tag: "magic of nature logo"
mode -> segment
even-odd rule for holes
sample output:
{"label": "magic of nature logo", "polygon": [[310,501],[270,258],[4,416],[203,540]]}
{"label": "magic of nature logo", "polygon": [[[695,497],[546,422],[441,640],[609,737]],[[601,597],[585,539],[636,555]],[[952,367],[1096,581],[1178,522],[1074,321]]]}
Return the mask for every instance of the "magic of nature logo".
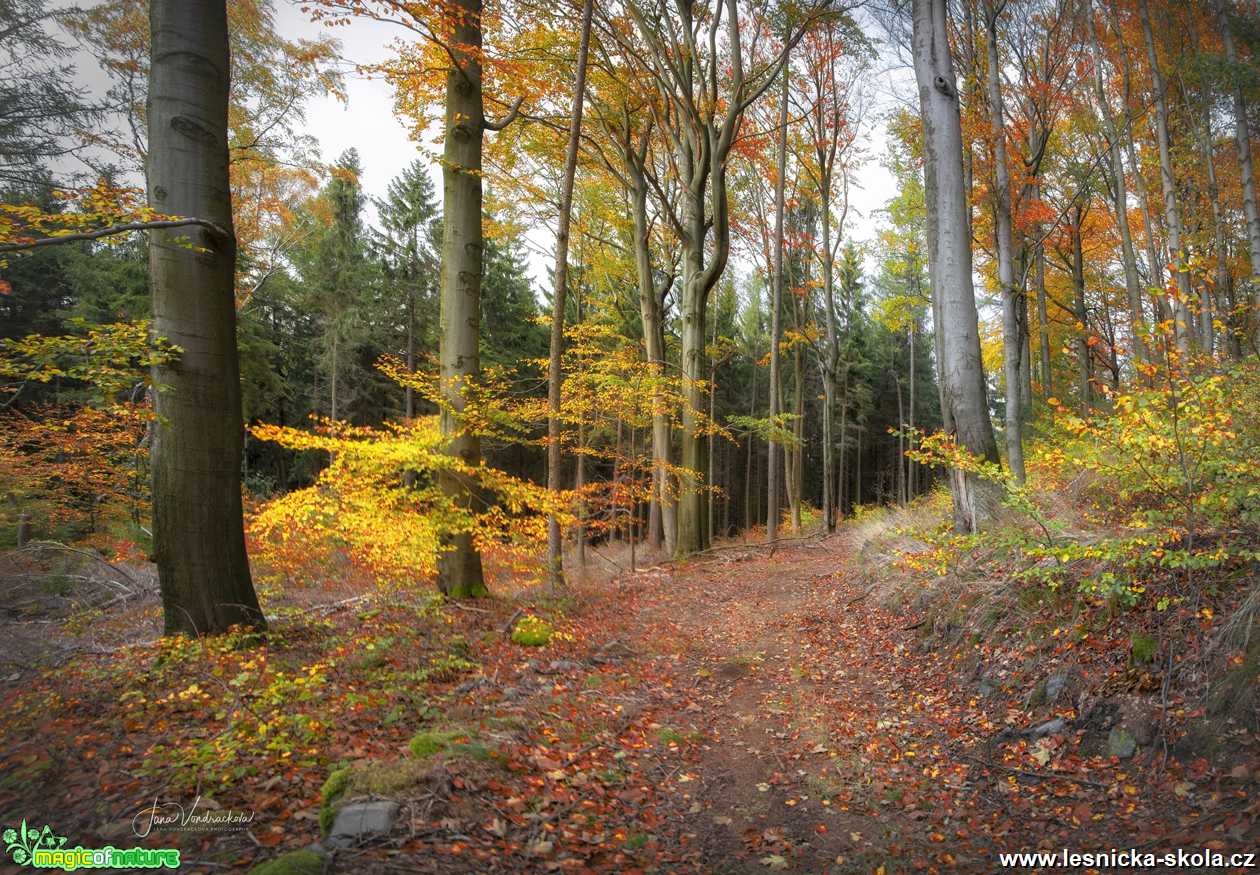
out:
{"label": "magic of nature logo", "polygon": [[66,847],[67,837],[56,834],[48,824],[37,830],[24,819],[18,827],[6,827],[0,835],[5,845],[6,852],[15,864],[38,869],[57,869],[68,872],[80,869],[159,868],[178,869],[180,865],[180,850],[168,848],[155,849],[135,847],[125,849],[108,846],[102,848]]}

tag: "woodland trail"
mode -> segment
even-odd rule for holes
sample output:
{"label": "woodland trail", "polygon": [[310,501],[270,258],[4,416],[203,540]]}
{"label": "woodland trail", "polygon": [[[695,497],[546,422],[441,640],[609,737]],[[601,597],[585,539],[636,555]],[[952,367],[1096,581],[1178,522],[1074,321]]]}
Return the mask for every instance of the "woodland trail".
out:
{"label": "woodland trail", "polygon": [[[1002,851],[1111,849],[1249,851],[1259,845],[1250,735],[1233,730],[1229,744],[1238,766],[1213,769],[1204,756],[1153,740],[1125,761],[1106,754],[1105,727],[1075,713],[1082,700],[1028,707],[1029,685],[1052,670],[1048,645],[1022,628],[1032,617],[1015,612],[1016,634],[999,642],[928,634],[942,617],[887,609],[881,597],[896,572],[856,549],[848,532],[785,545],[773,553],[755,544],[579,585],[560,599],[534,592],[471,604],[359,598],[335,604],[316,622],[305,611],[277,624],[268,643],[163,641],[83,657],[9,690],[0,808],[101,845],[130,837],[138,805],[186,801],[217,776],[216,806],[253,813],[248,833],[153,833],[145,841],[183,848],[191,872],[241,871],[310,848],[322,873],[766,873],[994,873]],[[395,801],[397,816],[384,828],[338,844],[322,822],[344,801]],[[249,719],[319,721],[307,762],[255,742]],[[545,648],[522,647],[503,632],[529,609],[553,618],[557,635]],[[211,715],[187,705],[187,697],[212,686],[242,690],[241,708]],[[205,737],[233,740],[228,772],[202,764]],[[184,770],[146,775],[159,749]],[[327,790],[336,771],[356,783],[339,802]],[[295,696],[291,677],[319,676],[317,689]],[[1024,730],[1043,721],[1059,726],[1038,739]],[[1085,666],[1088,644],[1062,645]],[[74,696],[82,706],[56,710]],[[259,681],[263,660],[275,668]]]}
{"label": "woodland trail", "polygon": [[[894,618],[876,616],[844,570],[847,557],[835,539],[739,561],[699,564],[676,576],[641,617],[649,631],[640,641],[681,641],[694,698],[685,712],[656,718],[704,740],[675,787],[679,807],[685,811],[685,835],[695,843],[700,870],[714,872],[827,871],[870,872],[916,854],[931,866],[942,841],[926,815],[927,798],[916,806],[917,792],[897,778],[921,769],[920,741],[899,752],[892,730],[915,718],[905,706],[916,690],[914,675],[906,672],[904,644]],[[880,777],[869,758],[882,748],[899,763]],[[907,814],[893,817],[884,802],[908,809]]]}
{"label": "woodland trail", "polygon": [[672,828],[699,871],[721,873],[782,871],[825,872],[998,871],[1000,851],[1210,848],[1247,851],[1255,846],[1255,830],[1223,832],[1221,815],[1238,813],[1227,792],[1192,801],[1177,764],[1150,754],[1146,761],[1074,756],[1062,735],[1037,744],[1004,729],[1025,718],[1018,702],[1000,692],[984,697],[974,689],[975,671],[966,671],[948,651],[929,652],[916,635],[914,619],[887,613],[867,597],[870,576],[880,569],[864,569],[839,537],[736,560],[694,563],[661,579],[636,619],[635,647],[674,650],[683,706],[653,715],[656,722],[669,727],[670,747],[683,747],[683,762],[663,784],[678,816]]}

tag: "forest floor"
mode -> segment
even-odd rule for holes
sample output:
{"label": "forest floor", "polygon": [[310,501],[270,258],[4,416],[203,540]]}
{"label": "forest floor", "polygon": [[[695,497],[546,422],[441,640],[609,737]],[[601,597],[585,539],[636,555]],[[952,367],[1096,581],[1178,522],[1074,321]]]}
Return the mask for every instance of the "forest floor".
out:
{"label": "forest floor", "polygon": [[[866,555],[844,530],[834,537],[785,544],[778,550],[733,545],[690,563],[660,565],[550,599],[540,595],[433,609],[396,600],[348,603],[278,621],[267,645],[174,650],[161,642],[79,657],[72,664],[7,687],[0,797],[4,828],[48,823],[73,846],[180,846],[187,871],[241,871],[279,857],[290,872],[498,872],[997,872],[999,851],[1139,849],[1147,853],[1257,850],[1256,738],[1233,730],[1226,762],[1169,744],[1168,714],[1186,712],[1164,687],[1160,724],[1123,759],[1109,753],[1101,709],[1073,701],[1031,703],[1024,677],[994,667],[1037,646],[943,648],[924,636],[927,613],[890,608],[879,592],[882,557]],[[199,795],[212,810],[251,812],[245,829],[136,835],[136,810],[186,811]],[[389,828],[338,843],[320,835],[359,797],[397,801]],[[552,619],[561,636],[545,648],[520,648],[505,633],[523,605]]]}

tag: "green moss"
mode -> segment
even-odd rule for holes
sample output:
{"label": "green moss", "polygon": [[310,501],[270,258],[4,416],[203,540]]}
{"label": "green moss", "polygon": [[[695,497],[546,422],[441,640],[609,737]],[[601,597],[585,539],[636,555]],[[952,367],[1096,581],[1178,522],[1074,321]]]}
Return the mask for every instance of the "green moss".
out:
{"label": "green moss", "polygon": [[555,630],[545,619],[529,614],[518,622],[512,632],[512,642],[521,646],[536,647],[549,645]]}
{"label": "green moss", "polygon": [[447,649],[453,654],[457,656],[464,657],[468,656],[470,651],[470,646],[466,637],[462,635],[455,635],[450,638],[446,644]]}
{"label": "green moss", "polygon": [[414,736],[409,745],[410,751],[414,757],[421,760],[430,758],[449,749],[456,740],[468,737],[469,733],[465,730],[459,728],[447,729],[431,729],[423,730]]}
{"label": "green moss", "polygon": [[302,850],[288,853],[250,869],[248,875],[322,875],[324,867],[324,858],[318,853],[312,850]]}
{"label": "green moss", "polygon": [[1028,699],[1028,708],[1038,708],[1045,704],[1047,700],[1047,679],[1042,678],[1034,688]]}
{"label": "green moss", "polygon": [[322,787],[320,793],[321,806],[319,818],[319,822],[322,834],[327,835],[331,828],[336,815],[336,804],[343,795],[349,783],[351,769],[347,768],[338,768],[330,773]]}
{"label": "green moss", "polygon": [[665,744],[681,744],[684,740],[684,736],[676,730],[670,727],[664,727],[658,731],[658,737],[661,742]]}
{"label": "green moss", "polygon": [[431,764],[424,760],[397,760],[358,764],[332,771],[321,790],[321,807],[319,819],[322,834],[327,835],[334,823],[342,802],[349,799],[367,796],[394,798],[414,787],[424,784],[432,773]]}
{"label": "green moss", "polygon": [[502,755],[499,751],[478,742],[463,743],[457,742],[450,745],[446,752],[449,756],[485,762],[502,761]]}
{"label": "green moss", "polygon": [[1130,640],[1131,647],[1130,660],[1131,664],[1135,666],[1151,663],[1157,656],[1159,647],[1158,642],[1155,638],[1141,633],[1134,633]]}

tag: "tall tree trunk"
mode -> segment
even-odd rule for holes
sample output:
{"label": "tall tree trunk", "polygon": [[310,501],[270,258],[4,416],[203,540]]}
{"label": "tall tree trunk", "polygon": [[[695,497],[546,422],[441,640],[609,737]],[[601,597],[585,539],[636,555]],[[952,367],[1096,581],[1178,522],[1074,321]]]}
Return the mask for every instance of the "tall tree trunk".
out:
{"label": "tall tree trunk", "polygon": [[[581,131],[593,0],[585,0],[578,49],[573,101],[560,196],[554,275],[554,288],[548,376],[548,418],[547,487],[553,494],[561,491],[561,434],[560,417],[563,376],[561,369],[566,299],[568,290],[568,254],[574,182]],[[562,532],[558,518],[553,514],[548,517],[548,569],[550,585],[555,589],[563,584]]]}
{"label": "tall tree trunk", "polygon": [[[706,494],[707,500],[707,517],[706,521],[707,537],[711,542],[715,529],[715,503],[716,471],[715,466],[716,458],[714,438],[711,433],[708,437],[708,467],[706,479],[708,490]],[[710,423],[716,423],[716,372],[717,362],[716,357],[710,357],[708,399],[708,417]],[[715,350],[717,345],[717,316],[715,311],[711,343]]]}
{"label": "tall tree trunk", "polygon": [[[1251,151],[1248,111],[1239,76],[1240,66],[1230,24],[1230,13],[1225,4],[1225,0],[1218,0],[1217,8],[1222,40],[1227,63],[1231,76],[1231,94],[1234,114],[1236,146],[1238,157],[1244,211],[1246,222],[1255,312],[1260,314],[1260,209],[1257,204],[1256,184]],[[1260,348],[1260,317],[1255,323],[1255,343]]]}
{"label": "tall tree trunk", "polygon": [[[826,531],[831,532],[835,530],[837,496],[835,492],[835,418],[836,386],[839,352],[834,296],[834,267],[832,263],[830,204],[824,202],[822,214],[822,234],[823,250],[822,267],[826,346],[825,354],[821,359],[821,374],[824,391],[824,408],[822,414],[823,436],[823,517]],[[829,191],[830,185],[825,185],[825,190]]]}
{"label": "tall tree trunk", "polygon": [[897,491],[897,501],[899,505],[904,507],[907,502],[908,485],[905,464],[905,430],[906,426],[902,387],[900,375],[894,371],[893,376],[896,392],[898,420],[896,474],[895,487]]}
{"label": "tall tree trunk", "polygon": [[1209,201],[1213,226],[1213,245],[1216,257],[1216,271],[1215,282],[1211,288],[1205,283],[1201,292],[1199,320],[1199,334],[1204,353],[1212,354],[1214,346],[1214,313],[1217,308],[1212,296],[1212,287],[1222,296],[1226,293],[1230,278],[1225,230],[1219,198],[1219,186],[1215,168],[1215,152],[1211,129],[1211,96],[1205,93],[1202,98],[1203,109],[1201,130],[1203,157],[1207,183],[1207,197]]}
{"label": "tall tree trunk", "polygon": [[334,422],[338,420],[338,379],[339,357],[339,333],[334,322],[332,342],[332,356],[329,376],[330,392],[330,419]]}
{"label": "tall tree trunk", "polygon": [[[936,332],[942,338],[945,410],[949,413],[958,444],[974,455],[995,463],[999,457],[988,410],[973,285],[967,198],[963,187],[961,126],[956,82],[948,45],[947,6],[945,0],[913,0],[913,51],[924,136],[930,274],[933,281],[933,297],[941,317]],[[995,487],[976,476],[952,472],[956,529],[973,532],[991,518],[999,499]]]}
{"label": "tall tree trunk", "polygon": [[1078,398],[1082,417],[1088,416],[1091,404],[1091,350],[1089,342],[1088,313],[1085,295],[1084,267],[1082,237],[1082,228],[1083,212],[1079,204],[1074,210],[1074,216],[1069,227],[1072,249],[1072,271],[1074,315],[1079,325],[1076,342],[1078,363]]}
{"label": "tall tree trunk", "polygon": [[[918,332],[919,323],[917,315],[910,321],[910,440],[908,449],[914,450],[915,409],[917,394],[915,387],[915,372],[914,337]],[[918,462],[910,460],[910,496],[918,495],[919,480],[918,475],[919,471]]]}
{"label": "tall tree trunk", "polygon": [[801,506],[802,500],[803,476],[804,381],[802,352],[798,343],[793,349],[793,433],[794,441],[790,452],[785,455],[786,467],[787,487],[789,491],[789,506],[792,529],[794,533],[800,533],[802,522]]}
{"label": "tall tree trunk", "polygon": [[[448,44],[452,62],[447,71],[443,171],[444,205],[441,267],[440,350],[441,388],[445,401],[440,420],[447,451],[469,469],[475,468],[481,460],[480,438],[464,429],[460,416],[465,406],[464,387],[480,373],[479,346],[480,289],[483,273],[482,201],[482,146],[484,125],[480,55],[482,0],[451,0],[456,11]],[[451,598],[486,596],[481,556],[470,531],[456,531],[445,535],[438,561],[438,587]],[[437,479],[442,490],[464,513],[473,514],[476,507],[475,484],[461,471],[443,471]]]}
{"label": "tall tree trunk", "polygon": [[839,515],[843,516],[848,510],[847,500],[848,496],[847,458],[846,454],[847,446],[848,420],[848,375],[846,366],[840,390],[840,402],[841,416],[839,432],[839,448],[837,464],[837,487],[836,492]]}
{"label": "tall tree trunk", "polygon": [[[406,313],[407,323],[406,346],[406,366],[409,373],[414,373],[416,348],[415,337],[415,303],[416,291],[414,281],[408,290]],[[410,382],[405,388],[404,409],[405,417],[409,420],[415,418],[414,390]]]}
{"label": "tall tree trunk", "polygon": [[1039,241],[1034,252],[1034,280],[1039,327],[1039,346],[1043,397],[1052,397],[1054,393],[1052,371],[1045,271],[1046,262],[1044,242]]}
{"label": "tall tree trunk", "polygon": [[154,543],[166,634],[202,635],[226,632],[234,623],[259,629],[266,626],[253,586],[244,543],[241,481],[243,433],[234,293],[236,246],[232,222],[227,133],[230,66],[225,0],[152,0],[150,5],[151,53],[148,99],[147,189],[149,205],[160,214],[194,217],[215,223],[226,237],[202,228],[149,232],[149,254],[154,333],[183,350],[174,360],[153,367],[153,381],[167,390],[156,393],[151,456]]}
{"label": "tall tree trunk", "polygon": [[[769,400],[769,415],[772,421],[782,412],[781,387],[781,363],[780,344],[782,331],[781,314],[783,299],[784,269],[783,265],[786,158],[789,97],[789,78],[785,72],[780,102],[775,189],[775,219],[771,284],[772,288],[771,317]],[[779,454],[782,447],[772,436],[768,443],[767,497],[767,541],[777,539],[779,516]]]}
{"label": "tall tree trunk", "polygon": [[675,555],[684,556],[701,551],[708,546],[704,530],[705,492],[700,488],[707,466],[707,440],[700,433],[700,415],[706,405],[702,387],[705,374],[705,325],[707,290],[703,288],[705,219],[703,193],[692,190],[685,194],[688,241],[684,243],[680,326],[684,406],[682,421],[680,466],[683,470],[677,515]]}
{"label": "tall tree trunk", "polygon": [[[648,141],[646,135],[637,149],[628,136],[623,145],[624,164],[630,184],[630,201],[634,230],[634,249],[639,290],[640,315],[642,320],[647,360],[658,379],[663,376],[665,365],[662,302],[662,290],[658,290],[652,267],[647,210],[648,188],[644,167],[647,156]],[[661,408],[659,390],[654,387],[655,393],[652,418],[653,492],[657,499],[661,533],[666,553],[673,555],[675,547],[676,523],[676,510],[669,478],[672,438],[669,418]],[[653,546],[661,546],[655,526],[651,535]]]}
{"label": "tall tree trunk", "polygon": [[988,60],[987,85],[994,158],[995,235],[998,260],[998,276],[1002,299],[1004,368],[1006,394],[1005,415],[1005,438],[1009,467],[1017,482],[1023,483],[1025,478],[1022,439],[1022,421],[1023,405],[1021,400],[1023,340],[1020,330],[1019,315],[1020,290],[1015,283],[1009,170],[1007,156],[1004,111],[997,41],[997,11],[992,0],[985,0]]}
{"label": "tall tree trunk", "polygon": [[[749,531],[756,522],[753,515],[754,505],[753,501],[754,495],[752,485],[754,470],[754,455],[756,442],[751,432],[747,439],[747,451],[745,469],[745,489],[744,493],[745,531]],[[754,418],[756,414],[757,390],[757,365],[754,357],[751,374],[752,378],[749,413],[750,418]]]}
{"label": "tall tree trunk", "polygon": [[1189,274],[1184,270],[1183,231],[1182,219],[1176,195],[1176,184],[1172,168],[1166,89],[1166,84],[1161,71],[1153,35],[1147,0],[1138,0],[1138,10],[1147,51],[1155,108],[1155,125],[1171,257],[1173,261],[1172,270],[1178,286],[1177,299],[1174,303],[1176,335],[1178,346],[1182,352],[1188,351],[1193,338],[1193,328],[1188,307],[1192,294]]}
{"label": "tall tree trunk", "polygon": [[1128,201],[1126,180],[1120,145],[1121,135],[1115,120],[1104,88],[1103,61],[1091,0],[1089,11],[1089,34],[1094,65],[1094,89],[1108,142],[1112,183],[1111,188],[1113,211],[1119,233],[1134,357],[1140,362],[1149,358],[1145,348],[1145,337],[1148,330],[1143,313],[1141,287],[1128,217]]}
{"label": "tall tree trunk", "polygon": [[[585,458],[584,448],[585,444],[585,426],[580,422],[577,429],[577,437],[574,482],[576,491],[580,493],[586,485]],[[575,536],[578,566],[585,569],[586,563],[586,529],[585,522],[586,514],[584,502],[579,501],[576,511],[577,520]]]}
{"label": "tall tree trunk", "polygon": [[858,425],[856,429],[857,433],[855,456],[854,504],[859,507],[862,503],[863,495],[862,487],[863,483],[862,472],[863,450],[863,437],[865,430],[865,425]]}

